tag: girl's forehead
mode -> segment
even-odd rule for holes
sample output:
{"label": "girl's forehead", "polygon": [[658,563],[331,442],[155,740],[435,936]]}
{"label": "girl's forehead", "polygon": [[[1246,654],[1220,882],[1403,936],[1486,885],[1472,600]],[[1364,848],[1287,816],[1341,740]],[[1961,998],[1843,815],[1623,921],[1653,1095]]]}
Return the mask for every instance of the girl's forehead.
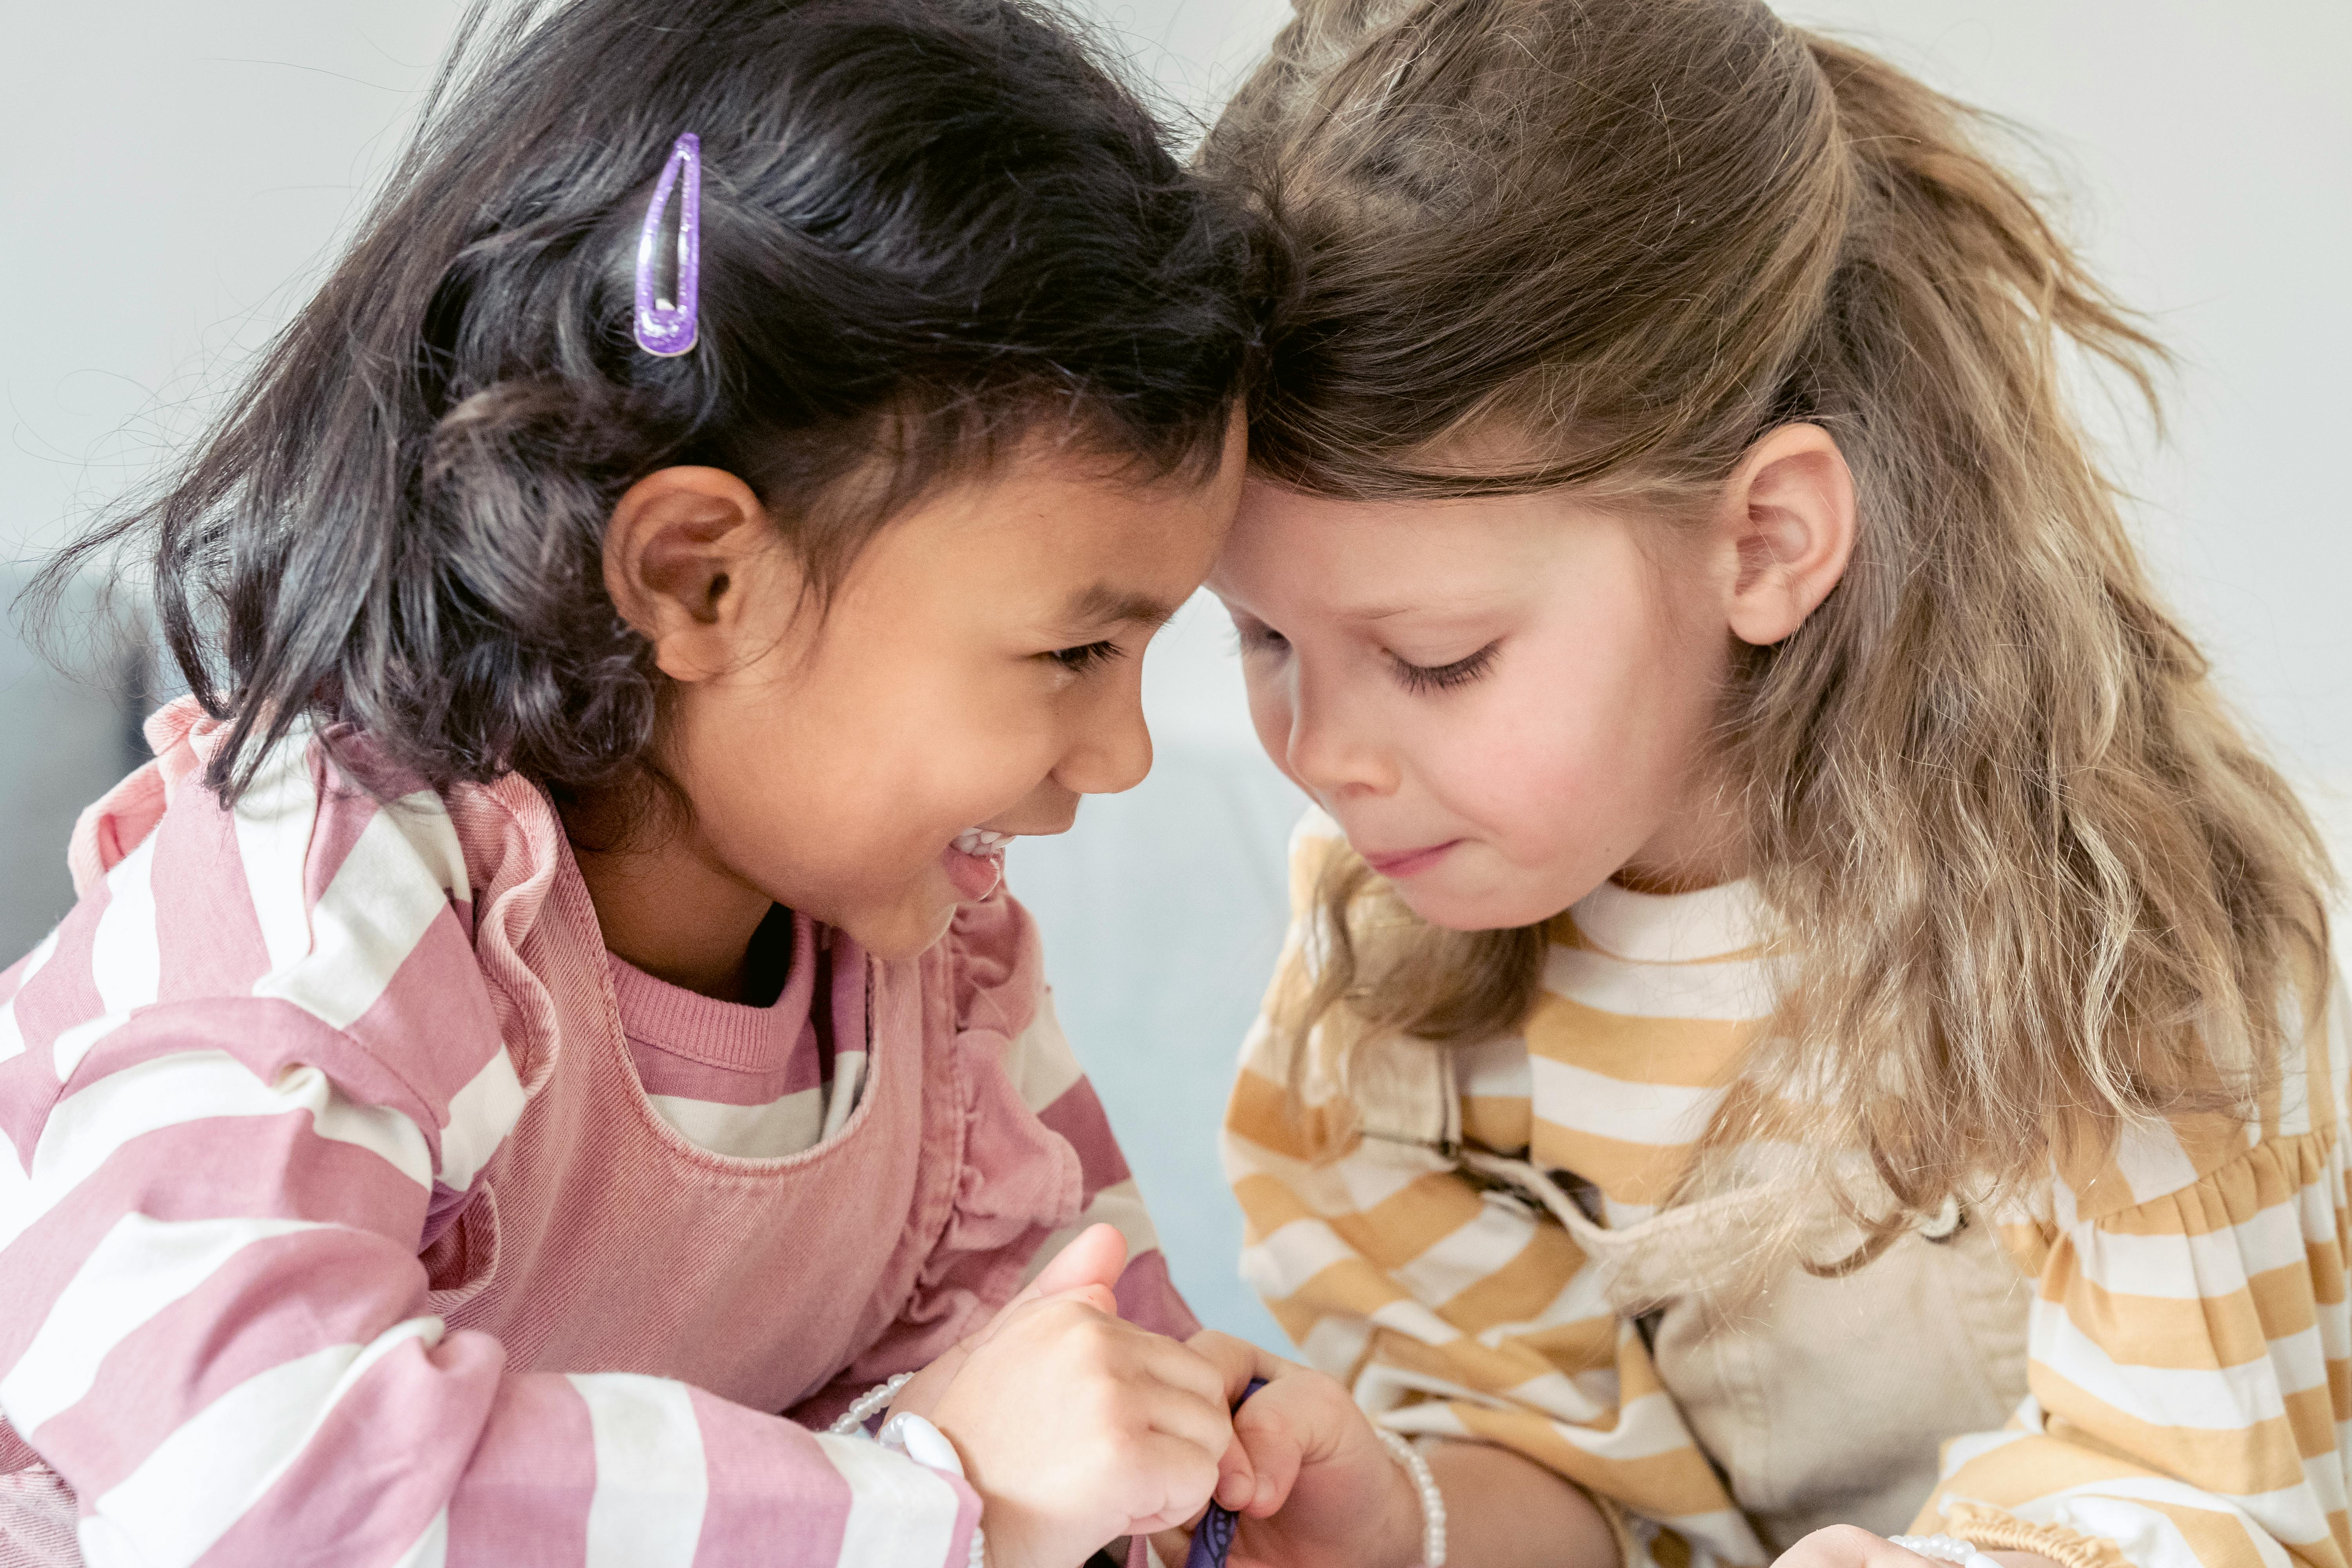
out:
{"label": "girl's forehead", "polygon": [[1531,583],[1553,574],[1566,558],[1593,552],[1609,520],[1559,496],[1530,495],[1425,501],[1366,501],[1320,497],[1253,482],[1244,496],[1237,521],[1210,582],[1233,599],[1267,593],[1311,602],[1322,612],[1367,620],[1459,607],[1523,594]]}
{"label": "girl's forehead", "polygon": [[946,487],[886,528],[862,553],[851,575],[856,592],[878,612],[897,614],[912,599],[947,598],[965,605],[989,602],[1012,614],[1077,628],[1116,623],[1153,624],[1165,619],[1200,584],[1232,519],[1234,486],[1219,480],[1139,483],[1082,458],[1049,454]]}

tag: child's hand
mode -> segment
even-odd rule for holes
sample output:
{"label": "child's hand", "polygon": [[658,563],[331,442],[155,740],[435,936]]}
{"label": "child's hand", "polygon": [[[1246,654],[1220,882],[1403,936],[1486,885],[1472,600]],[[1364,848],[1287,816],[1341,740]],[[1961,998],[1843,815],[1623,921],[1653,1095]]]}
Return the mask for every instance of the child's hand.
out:
{"label": "child's hand", "polygon": [[956,1446],[972,1486],[981,1495],[992,1568],[1071,1568],[1116,1536],[1164,1530],[1201,1512],[1219,1481],[1220,1459],[1234,1444],[1223,1379],[1209,1361],[1183,1345],[1129,1324],[1066,1292],[1011,1307],[971,1350],[936,1405],[929,1417]]}
{"label": "child's hand", "polygon": [[1114,1537],[1177,1523],[1204,1508],[1223,1455],[1229,1468],[1240,1464],[1217,1367],[1173,1342],[1118,1321],[1113,1289],[1126,1264],[1126,1244],[1115,1227],[1098,1224],[1072,1240],[1025,1289],[981,1329],[917,1374],[895,1399],[891,1411],[925,1415],[952,1440],[982,1501],[992,1563],[1000,1568],[1069,1568]]}
{"label": "child's hand", "polygon": [[[1203,1331],[1188,1343],[1222,1371],[1228,1398],[1238,1397],[1253,1376],[1267,1382],[1234,1414],[1234,1449],[1224,1459],[1215,1499],[1243,1518],[1228,1563],[1234,1568],[1302,1568],[1328,1563],[1335,1568],[1402,1568],[1419,1560],[1423,1540],[1420,1500],[1410,1480],[1376,1437],[1367,1418],[1338,1381],[1223,1334]],[[1188,1542],[1179,1531],[1158,1543],[1162,1559],[1181,1562]]]}
{"label": "child's hand", "polygon": [[[1232,1568],[1405,1568],[1423,1560],[1425,1521],[1417,1489],[1339,1383],[1221,1335],[1203,1334],[1190,1342],[1224,1370],[1229,1394],[1237,1396],[1252,1375],[1269,1381],[1234,1417],[1241,1462],[1229,1457],[1218,1500],[1241,1516],[1228,1563]],[[1519,1455],[1485,1444],[1447,1441],[1425,1453],[1433,1479],[1447,1501],[1450,1560],[1478,1568],[1615,1568],[1621,1555],[1613,1531],[1598,1505],[1578,1488]],[[1190,1542],[1177,1531],[1154,1542],[1163,1562],[1182,1562]],[[2003,1563],[2003,1568],[2055,1568],[2036,1562]]]}
{"label": "child's hand", "polygon": [[1083,1302],[1111,1317],[1118,1315],[1114,1289],[1125,1268],[1126,1242],[1115,1226],[1097,1223],[1072,1239],[1023,1290],[985,1325],[917,1373],[892,1401],[888,1414],[910,1413],[929,1418],[940,1398],[973,1352],[1016,1311],[1040,1300],[1065,1299]]}

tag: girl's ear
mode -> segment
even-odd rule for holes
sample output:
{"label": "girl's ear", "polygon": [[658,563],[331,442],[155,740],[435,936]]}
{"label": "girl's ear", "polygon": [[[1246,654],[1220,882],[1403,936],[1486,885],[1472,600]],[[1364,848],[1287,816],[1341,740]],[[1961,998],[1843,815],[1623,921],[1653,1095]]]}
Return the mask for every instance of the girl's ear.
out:
{"label": "girl's ear", "polygon": [[1733,564],[1727,605],[1729,628],[1741,641],[1759,646],[1775,644],[1792,634],[1840,581],[1850,561],[1855,539],[1855,500],[1852,474],[1832,437],[1818,425],[1792,424],[1771,430],[1750,447],[1727,486],[1717,521],[1717,538],[1729,549]]}
{"label": "girl's ear", "polygon": [[604,585],[624,619],[654,645],[656,664],[666,675],[683,682],[703,681],[746,661],[751,577],[758,571],[772,573],[782,554],[766,512],[749,486],[731,473],[706,467],[674,467],[657,470],[636,482],[617,502],[604,533],[603,562]]}

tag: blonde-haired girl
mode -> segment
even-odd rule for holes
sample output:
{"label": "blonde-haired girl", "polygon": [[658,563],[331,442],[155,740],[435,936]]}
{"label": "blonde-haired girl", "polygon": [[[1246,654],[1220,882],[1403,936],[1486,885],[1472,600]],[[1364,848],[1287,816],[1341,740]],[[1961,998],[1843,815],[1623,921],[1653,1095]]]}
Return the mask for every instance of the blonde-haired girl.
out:
{"label": "blonde-haired girl", "polygon": [[[1252,1228],[1245,1267],[1288,1331],[1382,1421],[1432,1450],[1459,1565],[1528,1563],[1903,1564],[1980,1552],[2074,1568],[2345,1567],[2352,1342],[2344,1270],[2346,1058],[2312,825],[2215,695],[2203,658],[2158,602],[2062,391],[2070,361],[2102,362],[2145,389],[2159,353],[1984,150],[1984,121],[1861,50],[1790,26],[1747,0],[1353,0],[1301,12],[1211,138],[1210,163],[1251,188],[1295,240],[1298,265],[1253,417],[1255,476],[1213,583],[1235,616],[1260,738],[1319,807],[1296,848],[1301,918],[1230,1109],[1227,1162]],[[1243,1532],[1266,1556],[1367,1567],[1412,1562],[1412,1510],[1350,1496]]]}

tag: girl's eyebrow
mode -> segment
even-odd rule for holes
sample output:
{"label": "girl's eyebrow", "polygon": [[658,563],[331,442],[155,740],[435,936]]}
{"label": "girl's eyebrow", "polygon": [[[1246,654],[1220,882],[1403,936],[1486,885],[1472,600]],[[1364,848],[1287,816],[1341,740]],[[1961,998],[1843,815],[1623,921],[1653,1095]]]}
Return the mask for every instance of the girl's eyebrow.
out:
{"label": "girl's eyebrow", "polygon": [[1118,589],[1108,584],[1098,583],[1074,595],[1064,607],[1061,619],[1066,625],[1092,626],[1108,624],[1132,623],[1155,631],[1173,617],[1177,607],[1150,595]]}
{"label": "girl's eyebrow", "polygon": [[1337,618],[1356,622],[1377,622],[1410,614],[1438,622],[1477,619],[1493,613],[1501,602],[1501,595],[1481,594],[1474,595],[1427,598],[1410,603],[1346,607],[1336,612]]}

